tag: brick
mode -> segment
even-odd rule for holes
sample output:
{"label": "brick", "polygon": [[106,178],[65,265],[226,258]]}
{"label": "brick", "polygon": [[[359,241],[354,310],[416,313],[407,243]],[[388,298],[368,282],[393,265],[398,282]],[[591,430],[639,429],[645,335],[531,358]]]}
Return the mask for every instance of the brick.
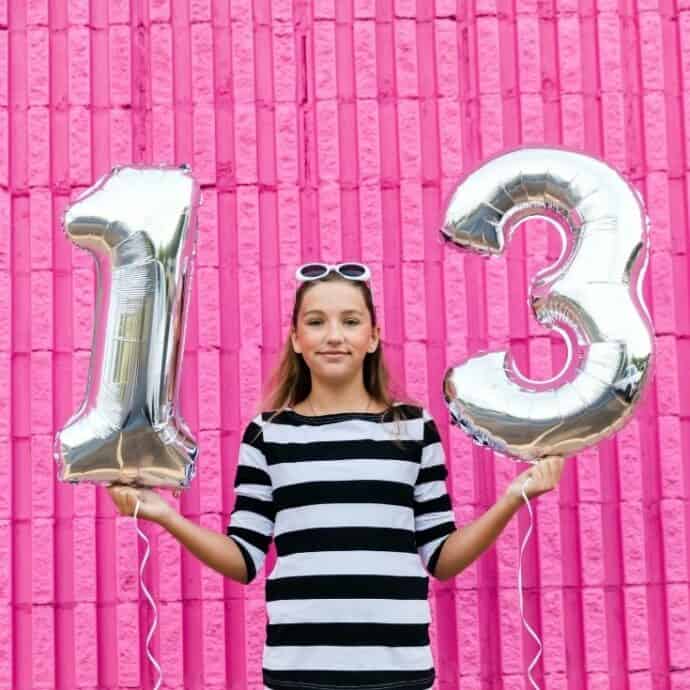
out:
{"label": "brick", "polygon": [[189,8],[189,17],[192,22],[205,22],[210,21],[212,15],[211,0],[191,0]]}
{"label": "brick", "polygon": [[622,561],[624,568],[624,580],[626,584],[642,585],[647,583],[648,577],[645,559],[645,546],[644,539],[645,529],[643,508],[640,503],[621,503],[621,523],[623,548]]}
{"label": "brick", "polygon": [[661,471],[661,496],[672,498],[683,498],[685,494],[684,483],[684,465],[682,452],[683,450],[679,416],[671,416],[659,415],[658,420],[659,445],[662,450],[660,455]]}
{"label": "brick", "polygon": [[338,182],[340,175],[338,112],[337,103],[333,101],[321,101],[316,104],[316,110],[318,121],[318,136],[317,141],[319,178],[321,182]]}
{"label": "brick", "polygon": [[688,595],[687,578],[683,584],[672,584],[667,587],[668,615],[668,632],[670,664],[672,668],[683,668],[687,655],[687,651],[690,646],[690,601]]}
{"label": "brick", "polygon": [[542,593],[542,610],[541,614],[542,628],[542,643],[544,650],[544,669],[546,674],[554,679],[551,683],[558,684],[563,690],[567,688],[566,674],[568,661],[567,656],[565,615],[563,597],[559,591],[547,589]]}
{"label": "brick", "polygon": [[544,122],[543,101],[541,96],[537,94],[528,94],[522,96],[520,100],[522,115],[522,138],[525,144],[542,145],[544,140]]}
{"label": "brick", "polygon": [[644,149],[648,170],[666,170],[668,156],[667,145],[666,110],[664,96],[662,92],[646,92],[643,98],[644,136]]}
{"label": "brick", "polygon": [[97,560],[96,530],[94,516],[83,517],[75,516],[72,523],[73,561],[74,597],[76,602],[96,604],[98,593],[96,581],[99,564]]}
{"label": "brick", "polygon": [[73,25],[88,25],[90,18],[90,5],[89,0],[69,0],[68,5],[68,13],[69,23]]}
{"label": "brick", "polygon": [[14,649],[13,618],[13,606],[4,602],[0,602],[0,687],[3,690],[10,690],[16,686],[13,674],[13,657],[10,650]]}
{"label": "brick", "polygon": [[314,92],[317,100],[332,100],[336,98],[337,77],[336,60],[336,47],[335,24],[327,21],[321,21],[313,23],[314,77]]}
{"label": "brick", "polygon": [[[161,604],[162,610],[173,605],[181,599],[181,547],[179,542],[167,532],[163,532],[158,540],[159,593],[158,600]],[[204,456],[200,456],[202,463]]]}
{"label": "brick", "polygon": [[660,92],[664,87],[664,61],[658,58],[664,53],[663,39],[660,14],[656,12],[640,12],[638,16],[639,21],[642,87],[646,92],[655,90]]}
{"label": "brick", "polygon": [[[651,249],[657,260],[662,261],[666,260],[655,256],[661,253],[666,253],[673,250],[672,244],[671,215],[669,203],[669,186],[666,172],[650,172],[647,177],[645,201],[646,212],[650,215],[651,229]],[[654,276],[654,287],[656,284],[656,276]]]}
{"label": "brick", "polygon": [[645,587],[641,586],[624,588],[625,602],[627,648],[628,656],[627,662],[629,672],[634,673],[648,669],[650,665],[650,659],[649,652],[650,648],[648,631],[649,627],[647,612],[648,606]]}
{"label": "brick", "polygon": [[49,32],[47,27],[27,29],[27,44],[26,48],[28,60],[31,67],[27,72],[28,102],[30,106],[47,106],[50,101],[50,87]]}
{"label": "brick", "polygon": [[419,108],[417,100],[401,100],[398,105],[398,128],[400,144],[400,179],[418,180],[422,171],[422,145],[420,138]]}
{"label": "brick", "polygon": [[480,672],[481,656],[478,624],[479,618],[479,595],[477,591],[469,590],[460,590],[456,592],[455,603],[455,611],[458,629],[458,666],[463,669],[464,675],[468,678],[474,677],[479,678]]}
{"label": "brick", "polygon": [[357,100],[358,149],[358,160],[361,182],[371,184],[379,180],[381,174],[380,165],[379,117],[377,103],[373,100]]}
{"label": "brick", "polygon": [[136,602],[138,598],[139,586],[139,565],[138,542],[140,538],[135,528],[134,521],[131,517],[117,515],[115,519],[117,547],[115,556],[117,571],[117,580],[116,587],[118,602]]}
{"label": "brick", "polygon": [[235,109],[235,153],[237,181],[245,185],[257,182],[257,170],[256,117],[254,105],[246,105],[237,103]]}
{"label": "brick", "polygon": [[505,346],[509,337],[510,320],[509,315],[510,306],[508,298],[509,289],[508,285],[507,264],[504,259],[497,257],[491,257],[485,264],[485,268],[487,304],[487,322],[488,336],[493,348]]}
{"label": "brick", "polygon": [[[217,192],[211,188],[207,188],[202,191],[201,205],[197,208],[198,228],[196,232],[197,250],[196,263],[197,270],[202,267],[217,268],[219,264],[218,229],[219,221]],[[193,282],[199,282],[194,273]]]}
{"label": "brick", "polygon": [[29,0],[26,4],[26,21],[28,26],[37,25],[48,26],[49,18],[48,0]]}
{"label": "brick", "polygon": [[108,14],[111,25],[126,24],[130,21],[130,2],[127,0],[110,0],[108,10]]}
{"label": "brick", "polygon": [[9,352],[11,348],[12,338],[12,303],[11,276],[9,272],[5,271],[0,271],[0,322],[3,326],[0,330],[0,352]]}
{"label": "brick", "polygon": [[33,434],[42,433],[48,434],[52,432],[53,426],[53,413],[52,352],[36,351],[31,353],[31,429]]}
{"label": "brick", "polygon": [[77,603],[74,608],[74,655],[79,658],[80,663],[75,665],[75,683],[79,688],[98,687],[98,622],[95,603]]}
{"label": "brick", "polygon": [[91,120],[88,109],[83,107],[70,108],[69,115],[70,124],[69,141],[70,179],[73,185],[88,186],[93,180],[92,165],[92,158],[90,150],[91,142]]}
{"label": "brick", "polygon": [[482,154],[484,158],[488,158],[499,153],[505,147],[503,136],[503,112],[502,99],[499,94],[491,94],[480,97],[480,125],[482,141]]}
{"label": "brick", "polygon": [[418,70],[416,36],[416,24],[414,20],[398,19],[394,22],[395,32],[395,58],[396,84],[398,100],[398,106],[402,105],[405,99],[416,99],[418,95]]}
{"label": "brick", "polygon": [[535,380],[541,380],[549,378],[553,375],[551,353],[550,339],[543,337],[536,337],[531,339],[528,345],[529,349],[529,372],[522,372],[529,378]]}
{"label": "brick", "polygon": [[[70,105],[80,105],[87,106],[90,102],[91,90],[90,41],[89,29],[85,27],[71,27],[68,31],[68,97]],[[125,31],[118,30],[111,35],[111,57],[114,57],[114,52],[118,49],[113,45],[113,41],[125,40]],[[129,47],[128,41],[125,45]],[[115,76],[111,72],[111,77]]]}
{"label": "brick", "polygon": [[299,157],[293,154],[298,148],[297,115],[295,105],[286,103],[276,105],[275,114],[276,148],[276,181],[278,185],[296,185],[299,178]]}
{"label": "brick", "polygon": [[[9,32],[6,30],[0,30],[0,73],[7,75],[9,72],[9,42],[8,38]],[[9,105],[9,79],[5,78],[0,81],[0,106],[2,106],[2,112],[6,120],[7,112],[5,108]],[[1,131],[7,135],[8,129],[5,125]],[[6,165],[7,160],[3,159]]]}
{"label": "brick", "polygon": [[354,48],[354,55],[357,99],[359,105],[360,99],[375,99],[377,95],[377,86],[376,41],[375,26],[373,22],[365,21],[356,21],[353,26]]}
{"label": "brick", "polygon": [[13,595],[12,588],[13,551],[12,546],[12,523],[10,519],[0,519],[0,556],[3,556],[0,560],[0,608],[12,600]]}
{"label": "brick", "polygon": [[50,127],[50,117],[48,109],[44,107],[31,107],[28,112],[28,134],[29,138],[28,161],[28,171],[32,186],[49,186],[51,182],[50,177],[51,164],[50,159],[51,152]]}
{"label": "brick", "polygon": [[218,350],[200,350],[198,354],[198,376],[199,386],[198,397],[199,413],[204,429],[220,429],[220,367]]}
{"label": "brick", "polygon": [[[45,433],[41,434],[33,434],[31,438],[31,459],[33,479],[31,496],[32,502],[32,518],[52,518],[54,514],[54,476],[55,462],[53,456],[53,441],[54,437],[52,433]],[[48,524],[48,529],[53,530],[52,524]]]}
{"label": "brick", "polygon": [[90,350],[94,325],[93,314],[96,295],[94,293],[95,287],[92,269],[79,269],[72,272],[73,282],[72,286],[73,304],[61,307],[67,312],[62,316],[69,316],[69,311],[64,308],[71,306],[73,325],[73,339],[75,349]]}
{"label": "brick", "polygon": [[[293,106],[295,101],[295,95],[297,91],[297,79],[298,69],[295,51],[296,42],[295,31],[291,19],[286,23],[274,24],[272,37],[273,57],[273,88],[274,102]],[[275,20],[275,3],[273,8]]]}
{"label": "brick", "polygon": [[[481,16],[476,18],[477,46],[477,65],[479,77],[479,92],[483,95],[500,93],[500,81],[501,69],[499,52],[496,48],[499,44],[499,32],[497,16]],[[481,99],[485,104],[496,100],[494,99]]]}
{"label": "brick", "polygon": [[55,620],[53,606],[35,605],[31,607],[31,652],[32,688],[47,688],[54,687],[55,671]]}
{"label": "brick", "polygon": [[191,24],[190,31],[191,53],[191,77],[192,99],[195,104],[203,103],[208,104],[213,104],[214,98],[214,73],[213,50],[213,36],[211,24],[206,23]]}
{"label": "brick", "polygon": [[343,237],[341,220],[342,212],[339,187],[334,184],[322,183],[318,196],[319,212],[319,225],[321,246],[320,253],[322,259],[334,263],[344,258],[342,245]]}
{"label": "brick", "polygon": [[423,205],[421,184],[416,180],[401,181],[400,190],[402,258],[403,262],[416,261],[423,261],[425,253],[424,246],[425,237],[423,233],[419,232],[419,228],[423,228]]}
{"label": "brick", "polygon": [[54,566],[53,562],[54,542],[53,520],[32,516],[31,527],[32,534],[31,551],[31,596],[35,612],[37,603],[50,605],[47,609],[52,611],[51,605],[54,605],[55,598],[54,587]]}
{"label": "brick", "polygon": [[603,158],[619,169],[624,166],[626,154],[625,129],[625,108],[624,97],[622,93],[603,93],[601,97],[602,109],[604,149]]}
{"label": "brick", "polygon": [[184,626],[181,602],[171,602],[159,608],[159,630],[156,634],[160,642],[159,653],[156,657],[165,675],[165,683],[171,687],[184,687]]}
{"label": "brick", "polygon": [[561,98],[562,102],[562,115],[564,132],[563,141],[564,145],[575,150],[582,150],[585,146],[585,106],[582,98],[579,94],[573,95],[564,94]]}
{"label": "brick", "polygon": [[174,114],[172,108],[165,106],[154,106],[152,110],[152,143],[153,157],[158,161],[165,164],[170,164],[175,162],[175,153]]}
{"label": "brick", "polygon": [[601,87],[603,92],[622,92],[624,88],[623,65],[621,51],[621,27],[617,13],[610,12],[602,13],[598,17],[597,26],[598,30],[597,43],[599,50],[599,76],[601,80]]}
{"label": "brick", "polygon": [[559,56],[559,75],[561,92],[582,94],[583,89],[582,78],[583,72],[582,57],[580,49],[581,43],[580,19],[578,15],[561,15],[557,23]]}
{"label": "brick", "polygon": [[131,51],[132,51],[130,30],[128,26],[115,25],[110,27],[109,42],[110,94],[110,101],[112,106],[126,106],[131,105],[132,88],[131,81],[132,66],[131,61]]}
{"label": "brick", "polygon": [[588,673],[596,671],[607,672],[609,665],[608,661],[609,657],[608,652],[604,591],[600,588],[585,588],[582,593],[584,622],[583,627],[585,651],[585,665]]}
{"label": "brick", "polygon": [[641,441],[639,431],[639,422],[633,417],[614,437],[617,445],[618,461],[620,476],[621,501],[634,502],[640,501],[643,495],[640,456]]}
{"label": "brick", "polygon": [[132,129],[130,111],[125,109],[110,109],[110,160],[112,165],[130,165],[133,159],[132,150]]}
{"label": "brick", "polygon": [[215,147],[215,115],[212,105],[199,105],[194,108],[194,149],[193,172],[195,177],[200,184],[214,184],[216,172]]}
{"label": "brick", "polygon": [[578,500],[582,503],[601,503],[602,499],[601,486],[601,465],[602,459],[596,446],[591,446],[578,452],[576,468],[578,479]]}
{"label": "brick", "polygon": [[242,104],[253,103],[255,98],[255,72],[253,39],[254,33],[252,25],[233,21],[232,39],[233,93],[233,99],[236,104]]}
{"label": "brick", "polygon": [[655,341],[655,348],[656,364],[654,372],[658,404],[658,414],[663,415],[679,414],[680,404],[678,386],[679,381],[677,368],[678,362],[675,337],[667,334],[667,336],[656,336]]}
{"label": "brick", "polygon": [[420,341],[425,341],[427,336],[426,307],[424,296],[426,292],[424,269],[424,264],[420,262],[408,262],[403,264],[401,278],[404,304],[403,315],[405,327],[405,340]]}
{"label": "brick", "polygon": [[585,503],[579,506],[580,534],[582,560],[582,581],[585,586],[600,586],[604,584],[605,577],[604,562],[601,556],[604,544],[601,505]]}
{"label": "brick", "polygon": [[[384,251],[382,234],[383,220],[383,213],[381,193],[379,186],[364,185],[360,189],[360,238],[362,249],[362,261],[371,265],[382,260]],[[376,282],[376,273],[373,273],[375,294],[382,297],[383,293]],[[376,305],[381,308],[383,304],[383,299],[379,298]],[[384,324],[382,313],[378,315]]]}
{"label": "brick", "polygon": [[151,25],[150,56],[151,82],[151,97],[154,105],[171,105],[173,100],[173,86],[174,66],[172,40],[172,28],[167,24],[156,24]]}
{"label": "brick", "polygon": [[140,654],[132,654],[132,640],[140,640],[138,605],[133,602],[127,602],[117,604],[117,655],[118,677],[117,682],[119,686],[141,686]]}
{"label": "brick", "polygon": [[461,116],[460,104],[451,99],[445,99],[438,102],[439,131],[439,143],[441,150],[441,168],[443,177],[459,177],[463,168],[463,140],[460,126]]}
{"label": "brick", "polygon": [[498,603],[502,613],[499,619],[500,630],[501,654],[503,674],[520,673],[523,666],[523,655],[524,651],[522,641],[522,622],[519,605],[515,605],[520,593],[512,589],[500,589],[498,593]]}
{"label": "brick", "polygon": [[[221,463],[220,432],[219,428],[213,429],[209,428],[200,430],[198,442],[203,451],[198,464],[200,484],[201,488],[199,502],[199,508],[202,515],[210,515],[214,516],[221,510],[223,494],[223,479],[221,475]],[[222,532],[221,526],[216,525]]]}

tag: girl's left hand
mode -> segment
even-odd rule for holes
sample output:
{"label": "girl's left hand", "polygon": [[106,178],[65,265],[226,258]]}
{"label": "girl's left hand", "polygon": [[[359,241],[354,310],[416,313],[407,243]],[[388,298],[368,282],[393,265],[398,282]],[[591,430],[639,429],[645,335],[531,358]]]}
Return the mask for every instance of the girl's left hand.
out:
{"label": "girl's left hand", "polygon": [[545,456],[527,470],[516,477],[511,483],[506,490],[506,495],[523,500],[522,491],[522,485],[528,477],[531,477],[524,490],[528,498],[534,498],[555,488],[559,481],[561,476],[565,461],[565,457],[553,455],[554,456]]}

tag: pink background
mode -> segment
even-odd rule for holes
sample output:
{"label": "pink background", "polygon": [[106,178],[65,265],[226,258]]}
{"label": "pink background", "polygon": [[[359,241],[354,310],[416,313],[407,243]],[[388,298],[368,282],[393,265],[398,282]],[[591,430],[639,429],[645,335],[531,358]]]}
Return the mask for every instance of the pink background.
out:
{"label": "pink background", "polygon": [[[5,220],[0,231],[0,653],[0,689],[151,687],[157,676],[143,651],[152,613],[138,586],[138,559],[145,550],[130,518],[118,517],[103,487],[61,485],[52,456],[52,436],[79,405],[86,389],[95,283],[91,258],[64,239],[59,218],[69,201],[117,162],[190,162],[204,189],[194,301],[189,315],[181,407],[201,446],[197,477],[179,504],[185,516],[223,533],[232,505],[239,433],[253,413],[260,390],[287,333],[296,265],[309,259],[360,259],[370,263],[388,363],[412,394],[429,406],[442,430],[457,523],[468,523],[492,505],[514,473],[526,469],[476,447],[449,421],[440,390],[444,370],[476,351],[509,342],[525,373],[546,378],[564,363],[563,344],[539,327],[526,308],[528,278],[558,255],[555,233],[539,220],[524,225],[505,258],[488,261],[440,244],[438,230],[444,201],[459,177],[490,155],[521,143],[561,144],[602,157],[626,175],[646,198],[653,229],[653,248],[645,294],[656,328],[657,373],[633,422],[615,437],[567,462],[560,487],[534,501],[537,523],[525,555],[525,615],[545,645],[534,675],[543,689],[690,689],[690,506],[688,195],[690,136],[690,0],[478,0],[471,2],[394,0],[1,0],[0,5],[0,209]],[[246,588],[204,567],[159,527],[143,523],[155,547],[145,575],[160,609],[153,649],[168,688],[260,689],[264,624],[263,578],[273,566],[273,546],[261,576]],[[530,520],[524,507],[488,552],[452,581],[432,583],[437,689],[526,688],[525,672],[538,648],[520,620],[517,586],[519,547]]]}

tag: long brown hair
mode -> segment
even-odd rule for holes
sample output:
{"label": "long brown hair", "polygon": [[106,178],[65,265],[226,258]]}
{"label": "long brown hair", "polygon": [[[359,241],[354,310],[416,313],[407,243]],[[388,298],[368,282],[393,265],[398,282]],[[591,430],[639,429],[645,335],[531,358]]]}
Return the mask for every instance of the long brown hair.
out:
{"label": "long brown hair", "polygon": [[[276,410],[266,422],[270,422],[274,417],[288,407],[292,407],[306,399],[311,390],[311,373],[301,354],[294,351],[289,334],[283,347],[279,362],[272,372],[262,390],[262,397],[254,414],[260,414],[264,411]],[[364,385],[373,402],[385,405],[385,409],[380,415],[389,413],[396,422],[407,418],[398,403],[416,406],[421,406],[420,402],[409,397],[397,381],[393,380],[386,366],[381,338],[376,350],[366,354],[363,363],[363,377]],[[364,281],[351,281],[332,271],[323,278],[301,283],[296,292],[291,321],[292,328],[297,329],[298,316],[305,293],[317,282],[336,280],[346,281],[360,290],[370,315],[372,329],[376,326],[376,313],[370,288]]]}

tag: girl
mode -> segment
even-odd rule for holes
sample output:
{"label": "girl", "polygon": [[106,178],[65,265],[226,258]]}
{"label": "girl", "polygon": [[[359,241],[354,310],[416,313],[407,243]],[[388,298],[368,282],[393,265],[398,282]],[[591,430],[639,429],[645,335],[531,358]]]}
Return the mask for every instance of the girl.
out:
{"label": "girl", "polygon": [[266,582],[267,626],[262,668],[265,688],[280,690],[425,690],[433,686],[435,672],[429,640],[428,575],[444,581],[459,573],[491,545],[520,506],[522,482],[531,475],[526,494],[533,498],[557,486],[564,458],[548,457],[514,479],[500,500],[477,520],[458,531],[446,487],[445,455],[435,420],[423,406],[391,393],[366,266],[348,262],[340,265],[306,264],[297,269],[298,287],[292,317],[292,328],[279,365],[270,381],[269,411],[259,410],[243,431],[235,480],[236,501],[225,535],[203,528],[181,516],[156,491],[116,485],[107,487],[121,514],[132,516],[137,497],[140,501],[139,517],[158,522],[207,565],[241,584],[255,580],[274,537],[278,558]]}

